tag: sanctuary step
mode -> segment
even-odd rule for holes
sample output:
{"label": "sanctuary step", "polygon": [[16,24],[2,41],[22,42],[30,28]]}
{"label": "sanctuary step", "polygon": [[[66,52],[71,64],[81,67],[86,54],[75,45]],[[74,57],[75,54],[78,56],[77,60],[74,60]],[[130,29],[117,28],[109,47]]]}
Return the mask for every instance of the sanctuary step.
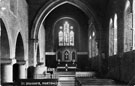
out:
{"label": "sanctuary step", "polygon": [[83,77],[83,78],[87,77],[91,78],[95,77],[96,73],[94,72],[87,72],[89,71],[85,72],[78,72],[80,71],[76,72],[76,75],[74,76],[79,77]]}
{"label": "sanctuary step", "polygon": [[58,77],[59,75],[58,82],[58,86],[75,86],[75,72],[58,72]]}

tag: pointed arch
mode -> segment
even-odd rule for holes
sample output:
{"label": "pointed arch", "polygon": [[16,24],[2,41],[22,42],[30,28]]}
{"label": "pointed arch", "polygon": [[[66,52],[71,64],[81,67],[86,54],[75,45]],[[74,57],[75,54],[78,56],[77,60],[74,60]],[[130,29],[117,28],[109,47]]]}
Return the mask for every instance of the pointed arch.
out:
{"label": "pointed arch", "polygon": [[0,37],[1,37],[0,41],[1,47],[0,45],[1,49],[0,47],[1,51],[0,54],[1,52],[1,58],[5,59],[10,57],[10,49],[9,38],[8,34],[7,29],[3,20],[0,18],[0,23],[1,21],[0,25],[1,33]]}
{"label": "pointed arch", "polygon": [[21,61],[24,60],[24,45],[22,36],[20,32],[19,31],[16,41],[16,45],[15,54],[15,58],[17,61]]}
{"label": "pointed arch", "polygon": [[90,19],[92,15],[94,18],[94,19],[99,26],[99,23],[97,19],[95,18],[98,18],[94,16],[97,16],[93,13],[92,9],[88,8],[84,3],[78,0],[54,0],[56,1],[51,2],[53,1],[48,2],[46,6],[45,4],[44,6],[39,12],[36,18],[32,27],[32,30],[31,35],[32,39],[38,39],[38,33],[39,29],[41,26],[41,25],[43,22],[52,11],[58,7],[65,4],[69,4],[74,6],[78,8],[84,12]]}
{"label": "pointed arch", "polygon": [[125,5],[124,14],[124,52],[128,52],[128,51],[132,50],[132,40],[133,42],[132,37],[133,32],[132,31],[132,13],[131,4],[129,0],[127,0]]}

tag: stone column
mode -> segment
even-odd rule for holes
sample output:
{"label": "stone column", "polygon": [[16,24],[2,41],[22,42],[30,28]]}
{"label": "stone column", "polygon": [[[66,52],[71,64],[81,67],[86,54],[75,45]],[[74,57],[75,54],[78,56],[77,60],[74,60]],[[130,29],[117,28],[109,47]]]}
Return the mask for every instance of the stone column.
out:
{"label": "stone column", "polygon": [[13,65],[11,64],[5,64],[4,63],[3,68],[2,81],[5,83],[9,83],[13,82]]}
{"label": "stone column", "polygon": [[26,66],[24,65],[20,65],[19,68],[19,73],[20,71],[19,75],[19,79],[26,79]]}

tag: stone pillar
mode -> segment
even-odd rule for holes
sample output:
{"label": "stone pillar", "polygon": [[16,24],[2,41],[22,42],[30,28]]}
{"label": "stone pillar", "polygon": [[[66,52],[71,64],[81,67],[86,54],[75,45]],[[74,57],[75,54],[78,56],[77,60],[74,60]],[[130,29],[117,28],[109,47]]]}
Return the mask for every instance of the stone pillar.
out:
{"label": "stone pillar", "polygon": [[11,64],[4,64],[3,67],[2,82],[6,83],[10,83],[13,82],[13,65]]}
{"label": "stone pillar", "polygon": [[25,65],[20,65],[19,68],[19,79],[26,79],[26,69]]}

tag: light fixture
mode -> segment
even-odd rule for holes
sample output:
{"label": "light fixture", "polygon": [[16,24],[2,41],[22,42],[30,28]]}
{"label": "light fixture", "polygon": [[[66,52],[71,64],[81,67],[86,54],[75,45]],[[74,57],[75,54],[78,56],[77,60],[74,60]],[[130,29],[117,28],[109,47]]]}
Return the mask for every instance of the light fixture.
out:
{"label": "light fixture", "polygon": [[95,36],[95,32],[93,32],[93,38]]}

